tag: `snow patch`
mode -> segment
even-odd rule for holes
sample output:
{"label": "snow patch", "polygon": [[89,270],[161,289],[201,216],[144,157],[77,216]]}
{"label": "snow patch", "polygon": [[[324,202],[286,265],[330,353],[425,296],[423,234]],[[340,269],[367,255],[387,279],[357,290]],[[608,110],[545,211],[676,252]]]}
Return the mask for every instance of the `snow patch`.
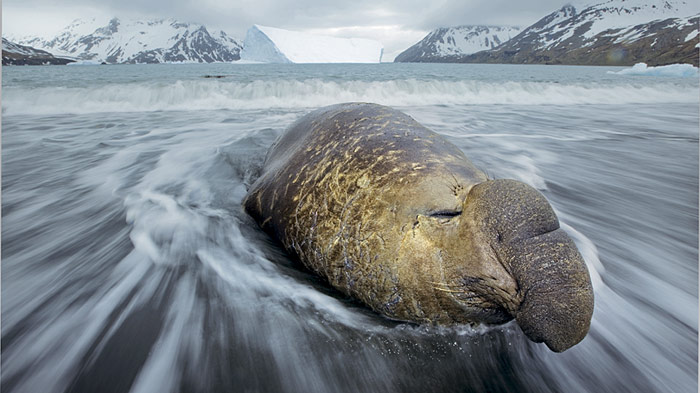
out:
{"label": "snow patch", "polygon": [[434,32],[425,40],[434,41],[435,49],[434,55],[441,56],[466,55],[485,50],[493,49],[503,43],[520,33],[520,27],[502,26],[460,26],[447,29],[439,29]]}
{"label": "snow patch", "polygon": [[618,35],[614,42],[619,43],[624,42],[629,43],[648,37],[647,30],[648,25],[643,25],[641,26],[633,26],[616,34]]}
{"label": "snow patch", "polygon": [[32,56],[40,53],[38,51],[34,50],[30,47],[18,45],[4,38],[2,40],[2,51],[12,53],[28,56]]}
{"label": "snow patch", "polygon": [[700,8],[695,1],[655,0],[657,1],[641,0],[610,0],[592,6],[584,10],[581,14],[587,14],[584,22],[594,21],[590,28],[584,35],[586,38],[590,38],[609,29],[618,29],[648,23],[655,20],[661,20],[670,18],[689,17],[700,12]]}
{"label": "snow patch", "polygon": [[241,53],[241,60],[272,63],[380,63],[384,47],[378,42],[373,40],[353,38],[339,38],[286,30],[258,25],[254,25],[247,32]]}
{"label": "snow patch", "polygon": [[653,67],[649,67],[644,63],[637,63],[631,68],[625,69],[618,72],[608,71],[611,74],[625,75],[646,76],[680,77],[694,77],[698,76],[698,68],[690,64],[676,64],[664,66]]}
{"label": "snow patch", "polygon": [[535,32],[539,32],[549,30],[553,28],[563,22],[568,20],[572,18],[576,15],[576,10],[581,7],[576,7],[569,5],[545,17],[549,19],[546,24],[539,28],[532,27],[531,30]]}

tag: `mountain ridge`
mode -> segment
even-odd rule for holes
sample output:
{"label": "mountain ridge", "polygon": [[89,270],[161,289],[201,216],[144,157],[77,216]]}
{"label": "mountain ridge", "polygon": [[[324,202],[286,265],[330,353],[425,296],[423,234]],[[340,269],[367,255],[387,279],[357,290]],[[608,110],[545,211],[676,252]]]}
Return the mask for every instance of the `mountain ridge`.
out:
{"label": "mountain ridge", "polygon": [[399,54],[393,61],[398,62],[428,62],[445,58],[455,58],[484,50],[492,49],[509,40],[520,32],[520,27],[512,26],[478,25],[462,25],[453,27],[442,27],[433,30],[420,41]]}
{"label": "mountain ridge", "polygon": [[568,4],[542,18],[496,48],[467,55],[435,57],[431,61],[444,62],[483,63],[596,65],[632,65],[638,62],[644,62],[650,65],[659,65],[683,62],[698,65],[698,18],[700,14],[693,3],[687,1],[657,0],[608,0],[578,10],[574,5]]}
{"label": "mountain ridge", "polygon": [[75,60],[63,58],[53,56],[51,53],[31,47],[16,44],[2,37],[2,65],[64,65],[72,62]]}
{"label": "mountain ridge", "polygon": [[171,18],[146,20],[132,19],[124,20],[114,17],[105,24],[95,18],[87,20],[76,19],[64,29],[53,37],[23,37],[14,39],[18,44],[32,47],[52,53],[57,56],[70,57],[80,61],[115,63],[213,62],[228,62],[240,59],[241,44],[235,39],[220,31],[209,32],[204,25],[192,23],[184,23]]}

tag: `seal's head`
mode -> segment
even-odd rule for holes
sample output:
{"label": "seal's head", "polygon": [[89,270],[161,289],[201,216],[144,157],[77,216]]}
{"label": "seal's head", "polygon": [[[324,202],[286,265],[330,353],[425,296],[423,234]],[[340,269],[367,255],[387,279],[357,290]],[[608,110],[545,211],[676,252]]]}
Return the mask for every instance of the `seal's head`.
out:
{"label": "seal's head", "polygon": [[[502,323],[514,318],[525,334],[534,342],[544,342],[552,351],[561,352],[581,341],[588,332],[593,310],[593,292],[587,268],[574,243],[560,227],[556,215],[544,196],[530,186],[514,180],[488,180],[471,186],[461,204],[436,205],[435,187],[418,188],[415,197],[419,203],[429,207],[425,213],[417,215],[413,237],[402,246],[402,257],[414,261],[415,266],[430,265],[438,267],[433,274],[432,289],[442,294],[439,301],[443,310],[456,322],[482,321],[489,323]],[[444,202],[455,198],[442,198]]]}

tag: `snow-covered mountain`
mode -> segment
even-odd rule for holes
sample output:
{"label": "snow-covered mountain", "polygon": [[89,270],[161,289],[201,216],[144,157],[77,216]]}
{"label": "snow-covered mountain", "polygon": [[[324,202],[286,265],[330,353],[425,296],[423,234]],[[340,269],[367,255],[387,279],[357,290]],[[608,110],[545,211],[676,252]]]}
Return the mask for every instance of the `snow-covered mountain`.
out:
{"label": "snow-covered mountain", "polygon": [[19,44],[26,45],[51,52],[58,56],[67,56],[82,60],[111,63],[151,63],[174,62],[227,62],[238,60],[241,46],[237,41],[221,31],[210,33],[203,25],[184,23],[171,19],[145,20],[123,20],[114,18],[106,22],[94,19],[76,20],[54,37],[26,37],[15,39]]}
{"label": "snow-covered mountain", "polygon": [[604,0],[593,5],[581,6],[569,4],[541,19],[498,47],[469,55],[438,58],[431,61],[481,63],[517,63],[603,65],[630,65],[640,62],[655,65],[683,62],[698,65],[698,22],[700,14],[700,3],[696,0]]}
{"label": "snow-covered mountain", "polygon": [[520,33],[520,27],[504,26],[478,26],[466,25],[457,27],[439,28],[432,31],[420,41],[397,56],[394,62],[420,62],[449,61],[449,59],[457,59],[463,56],[485,50],[493,49]]}
{"label": "snow-covered mountain", "polygon": [[19,45],[2,38],[2,65],[63,65],[71,62],[74,60],[55,57],[48,52],[27,46]]}
{"label": "snow-covered mountain", "polygon": [[[671,18],[688,17],[700,13],[700,2],[692,0],[599,0],[600,2],[590,5],[582,5],[577,7],[570,5],[551,15],[557,15],[539,30],[543,32],[549,30],[556,32],[563,30],[574,31],[585,38],[590,39],[603,32],[610,29],[614,30],[648,23],[653,21]],[[547,41],[543,43],[549,45],[561,42],[561,36],[559,40]],[[531,27],[537,31],[537,24]],[[576,9],[581,10],[577,14]]]}
{"label": "snow-covered mountain", "polygon": [[573,5],[568,5],[557,11],[547,16],[528,28],[515,40],[508,44],[513,45],[524,43],[532,45],[537,49],[551,49],[564,45],[591,46],[595,40],[597,36],[604,32],[609,36],[621,33],[621,29],[628,29],[654,21],[682,17],[688,17],[700,12],[700,7],[693,7],[689,1],[658,0],[610,0],[584,8],[579,13]]}
{"label": "snow-covered mountain", "polygon": [[341,38],[311,34],[258,25],[254,25],[247,32],[241,53],[241,59],[251,61],[272,63],[380,63],[383,52],[383,46],[379,42],[367,39],[349,38]]}
{"label": "snow-covered mountain", "polygon": [[568,5],[546,16],[503,45],[494,50],[477,53],[463,58],[463,62],[510,63],[594,64],[599,65],[630,65],[640,62],[656,65],[678,62],[698,63],[697,33],[700,2],[679,0],[610,0],[578,9],[573,5]]}

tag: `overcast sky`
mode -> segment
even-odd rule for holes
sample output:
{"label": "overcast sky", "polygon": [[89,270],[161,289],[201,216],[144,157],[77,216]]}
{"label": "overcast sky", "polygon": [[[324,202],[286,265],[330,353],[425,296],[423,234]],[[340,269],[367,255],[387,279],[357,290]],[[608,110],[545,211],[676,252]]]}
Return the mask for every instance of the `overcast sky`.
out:
{"label": "overcast sky", "polygon": [[307,32],[344,37],[368,38],[380,41],[385,47],[385,60],[391,60],[396,55],[418,41],[434,28],[470,24],[512,25],[525,27],[563,6],[568,0],[491,0],[487,1],[467,0],[397,0],[393,1],[369,0],[163,0],[61,0],[60,5],[55,0],[2,0],[2,20],[3,36],[44,35],[57,32],[77,18],[99,17],[146,18],[173,18],[183,21],[203,24],[210,30],[220,29],[242,40],[247,29],[253,24],[257,24]]}

